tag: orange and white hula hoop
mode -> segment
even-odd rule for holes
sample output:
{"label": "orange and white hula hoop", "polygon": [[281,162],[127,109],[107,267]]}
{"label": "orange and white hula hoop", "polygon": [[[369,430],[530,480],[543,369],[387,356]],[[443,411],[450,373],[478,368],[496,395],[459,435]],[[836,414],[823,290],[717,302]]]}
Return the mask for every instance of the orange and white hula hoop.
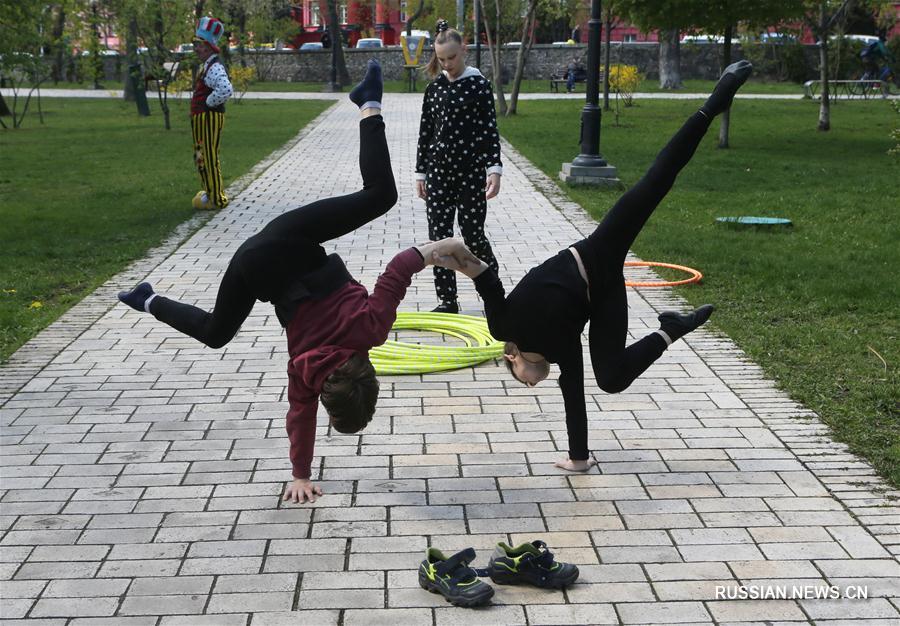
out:
{"label": "orange and white hula hoop", "polygon": [[625,286],[642,288],[647,287],[668,287],[695,283],[699,283],[703,276],[701,272],[690,267],[674,264],[658,262],[634,262],[624,262],[624,267],[663,267],[683,271],[692,275],[688,278],[675,281],[626,281]]}

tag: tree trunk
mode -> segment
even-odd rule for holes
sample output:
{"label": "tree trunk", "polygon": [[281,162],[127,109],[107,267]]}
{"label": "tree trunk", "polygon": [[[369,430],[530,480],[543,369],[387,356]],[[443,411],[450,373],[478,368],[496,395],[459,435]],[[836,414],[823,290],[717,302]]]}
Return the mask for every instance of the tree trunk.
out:
{"label": "tree trunk", "polygon": [[491,60],[493,83],[498,102],[497,107],[501,115],[505,115],[507,107],[503,91],[501,58],[500,23],[500,15],[499,0],[495,0],[497,12],[497,40],[492,37],[491,30],[484,7],[483,0],[477,0],[481,5],[481,13],[483,17],[487,41]]}
{"label": "tree trunk", "polygon": [[819,19],[820,29],[820,42],[819,47],[821,92],[819,116],[817,128],[820,131],[830,131],[830,108],[828,66],[828,32],[826,14],[826,4],[824,1],[820,3]]}
{"label": "tree trunk", "polygon": [[243,7],[239,7],[235,21],[238,29],[238,50],[239,60],[242,68],[247,68],[246,53],[246,42],[247,38],[246,21],[246,12]]}
{"label": "tree trunk", "polygon": [[329,25],[328,23],[329,32],[332,42],[332,46],[335,46],[335,58],[337,77],[339,84],[343,86],[349,85],[351,81],[347,69],[345,59],[343,52],[343,41],[340,28],[339,18],[337,10],[337,0],[328,0]]}
{"label": "tree trunk", "polygon": [[659,31],[659,63],[660,85],[660,89],[679,89],[683,86],[680,71],[680,58],[679,35],[678,29],[670,29]]}
{"label": "tree trunk", "polygon": [[[406,32],[407,38],[411,37],[411,32],[413,24],[420,18],[424,10],[425,6],[425,0],[420,0],[418,8],[415,13],[409,16],[406,22]],[[481,0],[476,0],[477,3]]]}
{"label": "tree trunk", "polygon": [[[730,107],[723,112],[721,117],[718,140],[718,147],[724,149],[729,147]],[[725,28],[721,69],[723,70],[731,64],[732,52],[731,40],[733,32],[733,26],[729,25]]]}
{"label": "tree trunk", "polygon": [[54,59],[51,70],[52,79],[55,84],[64,78],[63,73],[63,65],[65,61],[65,45],[63,40],[63,36],[66,18],[65,6],[60,4],[57,11],[52,31],[52,43],[54,50]]}
{"label": "tree trunk", "polygon": [[604,26],[605,37],[604,50],[604,70],[603,93],[603,110],[610,111],[609,100],[609,82],[610,68],[611,46],[611,35],[613,23],[611,8],[607,4]]}
{"label": "tree trunk", "polygon": [[100,20],[98,8],[96,4],[91,4],[91,29],[90,52],[89,56],[91,68],[94,89],[101,89],[100,78],[104,68],[103,59],[100,55]]}
{"label": "tree trunk", "polygon": [[195,8],[194,12],[195,22],[199,22],[199,20],[203,17],[204,11],[205,0],[195,0]]}
{"label": "tree trunk", "polygon": [[517,56],[516,68],[514,78],[509,107],[506,113],[507,116],[515,115],[517,111],[517,102],[525,67],[526,62],[534,41],[535,14],[536,10],[537,0],[528,0],[528,8],[523,27],[523,31],[521,39],[521,44]]}
{"label": "tree trunk", "polygon": [[137,53],[138,33],[137,15],[133,13],[128,18],[128,26],[125,43],[126,47],[127,69],[124,80],[123,97],[125,101],[135,101],[135,95],[134,78],[132,75],[132,67],[139,64],[139,58]]}

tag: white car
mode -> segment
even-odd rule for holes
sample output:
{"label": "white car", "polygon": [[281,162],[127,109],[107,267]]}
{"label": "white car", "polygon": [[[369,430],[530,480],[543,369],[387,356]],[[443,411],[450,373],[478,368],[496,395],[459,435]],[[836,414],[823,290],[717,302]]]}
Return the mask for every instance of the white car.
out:
{"label": "white car", "polygon": [[305,42],[300,46],[299,50],[303,51],[316,50],[322,50],[324,45],[320,42]]}
{"label": "white car", "polygon": [[[119,56],[119,52],[115,50],[109,49],[101,49],[97,51],[99,56]],[[82,56],[89,56],[92,52],[89,50],[83,50],[81,53]]]}
{"label": "white car", "polygon": [[382,40],[378,38],[362,38],[357,41],[355,48],[380,48],[384,47]]}
{"label": "white car", "polygon": [[860,41],[864,45],[868,45],[875,42],[879,41],[879,37],[871,35],[851,34],[844,34],[844,39],[855,41]]}
{"label": "white car", "polygon": [[[700,44],[713,43],[721,44],[725,42],[724,36],[718,35],[706,35],[703,34],[699,35],[686,35],[680,39],[680,43],[696,43]],[[733,38],[731,40],[732,45],[741,43],[739,39]]]}

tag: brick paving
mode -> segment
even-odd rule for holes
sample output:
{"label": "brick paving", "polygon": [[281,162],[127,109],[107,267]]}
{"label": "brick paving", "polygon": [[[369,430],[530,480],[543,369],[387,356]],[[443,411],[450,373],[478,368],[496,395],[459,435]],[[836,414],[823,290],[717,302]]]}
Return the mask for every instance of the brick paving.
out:
{"label": "brick paving", "polygon": [[[704,328],[674,346],[624,394],[606,395],[587,378],[590,441],[599,466],[583,476],[562,473],[551,464],[567,450],[561,397],[552,383],[531,389],[513,383],[499,363],[427,376],[384,377],[377,416],[361,437],[320,432],[314,469],[327,495],[312,505],[282,505],[279,497],[290,469],[284,432],[286,363],[283,333],[270,307],[259,304],[236,338],[223,350],[211,350],[113,301],[114,289],[147,275],[162,293],[211,307],[221,272],[239,243],[279,212],[321,197],[352,191],[360,184],[353,147],[357,140],[355,111],[343,100],[317,119],[275,163],[179,247],[172,242],[115,279],[23,348],[0,373],[2,436],[0,509],[0,613],[7,623],[52,624],[397,624],[900,623],[900,512],[893,491],[862,461],[834,442],[816,416],[783,393],[726,337]],[[519,542],[541,537],[560,558],[580,564],[580,582],[564,592],[497,586],[493,606],[477,610],[456,609],[417,587],[415,567],[429,544],[450,552],[472,545],[484,564],[497,541]],[[508,285],[536,263],[591,230],[590,219],[508,145],[502,194],[490,204],[488,229]],[[386,121],[401,198],[389,215],[333,243],[357,278],[369,286],[394,252],[425,239],[424,206],[411,192],[420,96],[388,95]],[[719,599],[716,587],[758,589],[804,587],[868,588],[868,599]],[[669,290],[630,291],[630,329],[637,337],[653,326],[659,309],[686,306]],[[435,304],[429,272],[416,276],[402,310],[428,309]],[[459,280],[465,312],[482,310],[469,281]]]}

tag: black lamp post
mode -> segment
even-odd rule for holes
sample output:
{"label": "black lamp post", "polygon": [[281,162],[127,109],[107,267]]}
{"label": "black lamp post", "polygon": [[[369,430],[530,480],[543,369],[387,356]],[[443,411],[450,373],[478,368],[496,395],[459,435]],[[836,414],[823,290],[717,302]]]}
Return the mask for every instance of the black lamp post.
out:
{"label": "black lamp post", "polygon": [[581,119],[581,152],[572,162],[572,166],[589,167],[602,167],[607,166],[607,162],[600,154],[601,109],[599,105],[599,77],[601,42],[601,0],[591,0],[591,15],[587,25],[589,34],[586,91],[586,100]]}

